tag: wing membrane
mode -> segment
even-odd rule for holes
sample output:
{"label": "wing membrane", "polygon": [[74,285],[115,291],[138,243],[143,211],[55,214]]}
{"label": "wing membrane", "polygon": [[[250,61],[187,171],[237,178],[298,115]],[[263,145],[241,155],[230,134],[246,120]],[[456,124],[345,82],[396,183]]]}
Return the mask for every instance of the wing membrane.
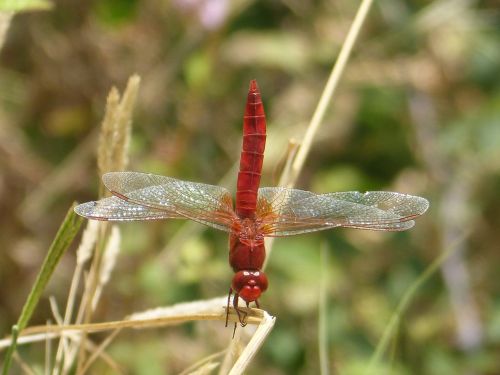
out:
{"label": "wing membrane", "polygon": [[[95,213],[100,215],[101,220],[141,220],[171,218],[187,218],[218,229],[229,232],[235,216],[232,206],[232,199],[227,189],[216,186],[179,180],[168,177],[150,174],[134,172],[111,172],[103,175],[103,183],[115,197],[105,199],[98,202],[90,202],[80,209],[84,216],[90,217]],[[138,206],[144,207],[140,210]]]}
{"label": "wing membrane", "polygon": [[423,198],[399,193],[378,191],[362,193],[358,192],[343,192],[318,195],[311,192],[287,188],[260,188],[257,205],[257,213],[263,222],[263,230],[267,236],[285,236],[327,229],[342,226],[363,229],[390,231],[401,231],[411,228],[414,224],[413,218],[418,217],[428,209],[428,201]]}
{"label": "wing membrane", "polygon": [[170,212],[163,210],[159,210],[152,208],[131,203],[114,196],[108,198],[102,199],[98,201],[86,202],[75,207],[75,212],[82,216],[90,219],[106,221],[123,221],[146,220],[154,220],[172,218],[183,218],[174,212]]}

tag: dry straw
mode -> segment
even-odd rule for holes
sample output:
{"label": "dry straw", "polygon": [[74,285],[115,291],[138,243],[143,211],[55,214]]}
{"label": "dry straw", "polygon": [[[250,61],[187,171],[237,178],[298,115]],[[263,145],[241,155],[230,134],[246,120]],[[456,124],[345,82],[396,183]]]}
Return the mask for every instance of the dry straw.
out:
{"label": "dry straw", "polygon": [[[204,320],[224,321],[226,314],[224,308],[227,298],[221,297],[212,299],[179,304],[168,307],[158,308],[132,314],[121,321],[98,323],[67,325],[35,326],[27,328],[19,340],[19,345],[54,338],[59,336],[69,338],[73,344],[81,344],[80,337],[81,332],[91,333],[111,331],[112,333],[99,347],[99,353],[95,354],[97,350],[92,350],[93,354],[87,360],[80,371],[89,367],[88,363],[103,355],[102,347],[108,345],[117,334],[119,330],[130,328],[138,329],[155,328],[181,324],[189,321]],[[237,342],[241,349],[231,355],[229,363],[229,370],[223,373],[241,374],[248,366],[274,325],[275,319],[266,312],[258,309],[248,309],[248,326],[257,325],[256,329],[247,345],[242,348],[239,339],[232,342]],[[9,339],[0,340],[0,349],[6,348],[10,343]],[[231,313],[229,317],[230,321],[239,322],[237,314]],[[207,361],[200,362],[200,367],[205,366]],[[238,335],[241,335],[241,330],[237,330]],[[192,369],[193,374],[198,369]],[[69,371],[68,367],[65,371]]]}
{"label": "dry straw", "polygon": [[94,311],[98,302],[104,287],[108,282],[115,265],[116,261],[120,248],[121,237],[119,227],[115,225],[111,229],[111,233],[108,240],[107,245],[104,251],[103,255],[102,264],[100,268],[98,284],[92,302],[92,306]]}

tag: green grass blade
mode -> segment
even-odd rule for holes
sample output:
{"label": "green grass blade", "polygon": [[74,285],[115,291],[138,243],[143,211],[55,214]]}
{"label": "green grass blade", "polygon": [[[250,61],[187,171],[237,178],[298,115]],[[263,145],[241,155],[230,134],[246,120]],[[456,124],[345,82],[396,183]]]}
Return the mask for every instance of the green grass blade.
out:
{"label": "green grass blade", "polygon": [[318,346],[320,370],[320,375],[329,375],[328,343],[328,327],[327,320],[328,302],[327,300],[328,296],[329,280],[328,275],[330,270],[329,263],[329,250],[326,242],[322,242],[320,251],[321,267],[320,289],[319,304],[318,333]]}
{"label": "green grass blade", "polygon": [[11,365],[13,355],[16,349],[17,345],[17,339],[19,331],[18,326],[14,325],[11,332],[12,342],[6,353],[4,364],[2,372],[2,375],[7,375]]}
{"label": "green grass blade", "polygon": [[9,370],[16,343],[17,333],[14,337],[14,330],[21,331],[26,327],[31,317],[34,310],[37,305],[44,290],[62,256],[69,246],[78,232],[84,218],[77,215],[73,209],[75,205],[73,203],[58,231],[54,240],[51,245],[43,263],[40,271],[36,279],[21,313],[16,326],[13,327],[13,336],[12,344],[5,358],[2,374],[7,375]]}
{"label": "green grass blade", "polygon": [[0,0],[0,11],[11,12],[17,12],[37,10],[47,10],[52,8],[52,3],[48,1],[44,0]]}
{"label": "green grass blade", "polygon": [[469,233],[467,232],[460,237],[433,262],[429,265],[419,277],[408,289],[403,296],[384,331],[375,351],[370,360],[365,372],[365,374],[372,374],[374,370],[379,363],[384,352],[386,351],[390,341],[394,334],[404,312],[407,308],[417,291],[440,267],[446,260],[457,248],[457,244],[464,240]]}

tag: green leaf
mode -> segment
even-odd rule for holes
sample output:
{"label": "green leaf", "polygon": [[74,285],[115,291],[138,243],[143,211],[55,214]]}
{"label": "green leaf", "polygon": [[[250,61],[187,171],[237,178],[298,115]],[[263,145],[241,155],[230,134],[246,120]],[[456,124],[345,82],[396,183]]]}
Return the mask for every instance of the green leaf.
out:
{"label": "green leaf", "polygon": [[73,204],[60,227],[43,263],[40,271],[36,279],[21,313],[17,323],[13,328],[12,344],[5,358],[2,374],[7,375],[9,371],[12,356],[15,350],[17,339],[17,332],[22,330],[26,327],[41,296],[55,269],[61,258],[71,243],[78,232],[84,218],[77,215],[74,211],[75,204]]}
{"label": "green leaf", "polygon": [[0,11],[9,12],[17,12],[35,10],[47,10],[52,8],[53,4],[46,0],[0,0]]}
{"label": "green leaf", "polygon": [[15,351],[17,345],[17,341],[19,330],[17,325],[14,325],[11,332],[12,342],[6,353],[4,364],[2,372],[2,375],[7,375],[11,365],[12,359],[12,357]]}

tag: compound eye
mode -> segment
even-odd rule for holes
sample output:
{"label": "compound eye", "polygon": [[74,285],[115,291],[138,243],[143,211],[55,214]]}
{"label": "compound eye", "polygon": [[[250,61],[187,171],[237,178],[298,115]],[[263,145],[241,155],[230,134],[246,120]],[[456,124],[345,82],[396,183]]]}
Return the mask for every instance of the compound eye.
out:
{"label": "compound eye", "polygon": [[247,302],[252,302],[258,299],[263,292],[267,289],[268,285],[267,276],[266,278],[265,274],[259,271],[238,271],[233,278],[232,285],[232,289],[241,296],[241,298]]}

